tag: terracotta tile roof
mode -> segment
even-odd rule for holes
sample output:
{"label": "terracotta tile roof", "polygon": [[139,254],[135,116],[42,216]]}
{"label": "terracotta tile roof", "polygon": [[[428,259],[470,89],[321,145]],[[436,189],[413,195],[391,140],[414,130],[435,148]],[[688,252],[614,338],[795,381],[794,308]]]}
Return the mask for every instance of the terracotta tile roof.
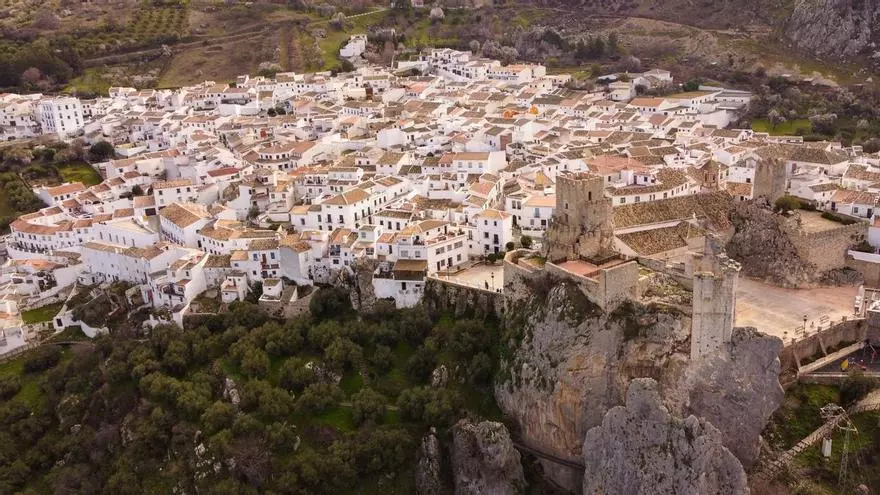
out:
{"label": "terracotta tile roof", "polygon": [[655,229],[620,235],[616,236],[639,255],[648,256],[676,249],[687,247],[689,238],[698,237],[704,234],[703,230],[684,221],[675,226]]}
{"label": "terracotta tile roof", "polygon": [[732,197],[725,191],[692,195],[655,201],[618,206],[613,209],[614,228],[624,228],[680,220],[688,220],[695,216],[699,219],[706,219],[712,228],[722,231],[731,225],[728,215],[733,206]]}

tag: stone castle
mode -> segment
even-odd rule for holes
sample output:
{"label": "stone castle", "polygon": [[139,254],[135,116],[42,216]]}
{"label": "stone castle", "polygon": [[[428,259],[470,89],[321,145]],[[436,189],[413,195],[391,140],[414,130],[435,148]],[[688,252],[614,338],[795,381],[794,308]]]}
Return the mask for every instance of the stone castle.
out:
{"label": "stone castle", "polygon": [[[544,253],[547,259],[544,271],[570,278],[577,282],[589,299],[608,312],[627,298],[639,299],[641,294],[638,264],[671,275],[684,286],[693,289],[692,302],[691,359],[697,359],[711,355],[730,342],[735,321],[736,289],[741,266],[725,254],[717,238],[708,235],[702,253],[693,253],[688,264],[671,266],[657,260],[639,259],[626,259],[612,250],[614,232],[611,200],[604,196],[604,178],[590,173],[566,173],[558,175],[556,212],[544,240]],[[586,266],[591,272],[577,271]]]}
{"label": "stone castle", "polygon": [[554,217],[546,236],[546,257],[554,261],[565,260],[602,258],[612,253],[613,228],[612,205],[611,199],[604,196],[604,179],[596,175],[585,173],[570,173],[558,175],[556,187],[556,207]]}

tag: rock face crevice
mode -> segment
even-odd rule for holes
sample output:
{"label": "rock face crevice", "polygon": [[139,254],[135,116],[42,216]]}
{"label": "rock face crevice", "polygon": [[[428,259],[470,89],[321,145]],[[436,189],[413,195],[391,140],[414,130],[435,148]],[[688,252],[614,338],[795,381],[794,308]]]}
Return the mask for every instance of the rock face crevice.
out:
{"label": "rock face crevice", "polygon": [[625,405],[612,408],[604,415],[601,425],[591,428],[586,435],[583,447],[584,471],[583,494],[625,493],[634,495],[645,494],[693,495],[704,494],[744,494],[749,492],[746,474],[737,458],[723,445],[721,432],[708,422],[692,415],[683,419],[671,413],[662,403],[657,382],[648,378],[632,380],[627,391]]}
{"label": "rock face crevice", "polygon": [[510,495],[523,493],[526,485],[519,452],[515,449],[509,431],[502,423],[487,421],[475,423],[463,418],[452,429],[453,438],[452,467],[456,495]]}

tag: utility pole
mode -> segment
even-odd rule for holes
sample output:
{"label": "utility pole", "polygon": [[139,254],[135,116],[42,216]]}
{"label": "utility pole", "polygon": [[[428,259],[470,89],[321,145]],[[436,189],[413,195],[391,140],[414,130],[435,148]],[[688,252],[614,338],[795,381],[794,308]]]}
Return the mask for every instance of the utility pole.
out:
{"label": "utility pole", "polygon": [[842,493],[847,493],[849,470],[849,454],[851,438],[853,434],[858,435],[858,430],[847,414],[846,410],[837,404],[830,403],[820,409],[820,414],[823,419],[827,421],[835,421],[835,428],[831,431],[839,430],[843,432],[843,445],[840,460],[838,483],[838,490]]}

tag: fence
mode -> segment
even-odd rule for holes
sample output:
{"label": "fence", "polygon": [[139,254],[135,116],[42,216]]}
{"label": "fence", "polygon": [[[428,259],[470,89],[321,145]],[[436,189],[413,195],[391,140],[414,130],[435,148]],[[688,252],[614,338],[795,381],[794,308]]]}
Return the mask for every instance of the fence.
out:
{"label": "fence", "polygon": [[38,342],[31,342],[33,343],[28,343],[14,349],[4,354],[0,355],[0,364],[10,360],[15,358],[24,353],[30,350],[39,346],[41,344]]}

